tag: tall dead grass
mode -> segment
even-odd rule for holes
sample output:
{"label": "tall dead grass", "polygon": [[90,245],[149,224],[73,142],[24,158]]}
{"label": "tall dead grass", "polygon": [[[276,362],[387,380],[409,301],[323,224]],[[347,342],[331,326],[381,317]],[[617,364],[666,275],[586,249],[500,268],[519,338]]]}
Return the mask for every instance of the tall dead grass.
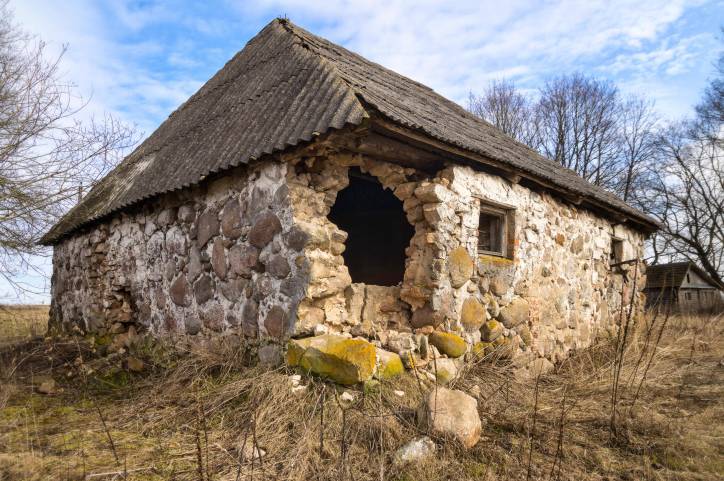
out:
{"label": "tall dead grass", "polygon": [[[9,398],[9,405],[32,404],[33,416],[43,418],[34,435],[30,426],[34,457],[22,440],[23,423],[3,420],[0,436],[0,452],[16,453],[15,460],[0,457],[0,479],[53,479],[168,479],[201,481],[222,480],[368,480],[639,479],[719,479],[724,466],[721,460],[724,379],[721,317],[671,317],[665,324],[650,317],[632,327],[620,364],[615,340],[604,341],[574,354],[553,372],[534,379],[517,379],[510,367],[500,363],[472,362],[451,385],[478,396],[479,413],[484,422],[483,438],[473,449],[465,450],[451,440],[435,439],[439,450],[432,458],[408,465],[395,464],[394,453],[402,444],[428,433],[416,423],[415,411],[422,397],[419,380],[409,373],[391,382],[350,390],[356,398],[349,404],[340,397],[344,389],[318,379],[304,378],[309,387],[301,394],[292,394],[289,373],[284,367],[271,371],[249,367],[245,346],[232,343],[192,348],[187,352],[146,346],[135,353],[147,363],[147,373],[114,383],[107,370],[88,350],[83,366],[93,366],[83,388],[71,346],[47,348],[12,373],[17,392]],[[52,400],[74,410],[72,415],[43,416],[50,408],[28,400],[27,385],[30,370],[37,374],[76,372],[61,384],[66,390]],[[612,382],[617,366],[619,379],[615,435],[611,436]],[[53,440],[59,430],[81,433],[82,443],[74,442],[64,448]],[[79,401],[90,398],[103,410],[103,424],[92,404]],[[21,458],[29,462],[18,467]]]}

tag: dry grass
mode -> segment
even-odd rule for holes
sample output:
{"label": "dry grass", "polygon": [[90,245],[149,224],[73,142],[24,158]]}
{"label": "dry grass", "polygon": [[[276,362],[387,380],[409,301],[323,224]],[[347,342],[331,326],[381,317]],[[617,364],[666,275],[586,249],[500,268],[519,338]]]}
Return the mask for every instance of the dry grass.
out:
{"label": "dry grass", "polygon": [[[311,378],[309,389],[301,396],[291,394],[287,370],[265,371],[248,367],[243,346],[226,343],[190,348],[185,353],[150,344],[138,346],[135,354],[145,360],[148,368],[141,374],[131,374],[119,368],[122,358],[102,358],[87,340],[28,341],[2,350],[2,391],[0,415],[0,479],[51,479],[266,480],[419,480],[588,479],[715,480],[724,473],[723,444],[724,347],[721,318],[671,318],[658,345],[644,323],[637,328],[622,363],[616,436],[610,434],[611,384],[615,348],[606,342],[576,354],[555,373],[525,381],[512,379],[506,367],[482,363],[470,365],[453,386],[474,393],[479,386],[479,411],[485,422],[484,437],[472,450],[464,451],[452,441],[438,439],[439,455],[423,463],[395,467],[391,456],[400,445],[424,433],[416,426],[414,413],[421,397],[417,381],[410,373],[393,382],[357,392],[356,402],[347,407],[339,400],[340,388]],[[63,392],[49,397],[34,392],[39,378],[51,375],[61,384]],[[260,462],[242,458],[243,446],[258,445],[268,453]],[[400,399],[392,391],[401,388],[407,394]]]}
{"label": "dry grass", "polygon": [[0,346],[12,344],[31,338],[42,335],[47,331],[49,305],[0,305]]}

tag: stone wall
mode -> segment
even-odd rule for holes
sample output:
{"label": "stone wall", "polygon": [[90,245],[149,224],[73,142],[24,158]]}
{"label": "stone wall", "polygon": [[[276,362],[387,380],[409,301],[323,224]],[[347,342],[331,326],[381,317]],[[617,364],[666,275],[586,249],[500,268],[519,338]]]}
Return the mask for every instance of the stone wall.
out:
{"label": "stone wall", "polygon": [[[611,334],[621,303],[621,294],[630,299],[631,274],[610,267],[611,237],[624,240],[624,260],[642,256],[644,238],[640,233],[558,200],[546,193],[536,192],[498,177],[461,166],[450,166],[433,175],[351,153],[322,154],[291,161],[295,168],[287,173],[295,224],[312,239],[304,252],[310,266],[310,283],[306,296],[300,305],[295,337],[332,332],[367,337],[378,345],[401,354],[418,356],[426,351],[427,337],[435,329],[455,333],[479,349],[504,346],[522,365],[542,356],[554,362],[565,357],[571,349],[585,347],[601,334]],[[342,259],[346,234],[326,218],[338,192],[348,184],[347,171],[352,166],[374,176],[404,202],[404,212],[416,231],[408,247],[404,281],[398,288],[353,284]],[[505,205],[513,211],[512,255],[508,258],[476,254],[480,205]],[[643,269],[637,273],[639,290],[645,283]]]}
{"label": "stone wall", "polygon": [[[633,272],[610,268],[611,237],[623,240],[625,260],[642,256],[643,235],[550,195],[465,166],[450,165],[436,172],[426,172],[347,151],[330,142],[295,150],[174,194],[168,194],[78,233],[55,246],[51,322],[54,327],[106,334],[143,330],[156,334],[234,332],[253,339],[301,337],[330,333],[365,337],[381,347],[423,364],[431,353],[440,354],[427,338],[435,331],[453,333],[466,343],[468,352],[487,352],[495,347],[522,364],[538,359],[561,360],[571,350],[589,345],[597,335],[611,332],[623,298],[631,298]],[[385,287],[353,283],[342,256],[347,235],[327,218],[339,192],[349,184],[348,173],[352,166],[373,177],[402,201],[404,213],[415,232],[406,251],[404,279],[400,286]],[[510,256],[477,255],[479,208],[488,204],[504,206],[511,211]],[[637,270],[637,288],[645,284],[643,269]]]}
{"label": "stone wall", "polygon": [[51,315],[51,326],[62,330],[77,329],[102,335],[144,330],[159,334],[233,331],[252,337],[282,338],[294,324],[297,305],[303,295],[308,273],[304,263],[298,260],[305,238],[292,224],[285,163],[265,162],[246,169],[240,169],[214,181],[174,194],[165,195],[135,210],[115,215],[112,219],[72,236],[55,247]]}

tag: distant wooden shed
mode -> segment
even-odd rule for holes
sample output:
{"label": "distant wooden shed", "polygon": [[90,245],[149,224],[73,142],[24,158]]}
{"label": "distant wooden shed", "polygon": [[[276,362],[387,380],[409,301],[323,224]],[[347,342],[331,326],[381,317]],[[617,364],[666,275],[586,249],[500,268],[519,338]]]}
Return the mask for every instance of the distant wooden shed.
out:
{"label": "distant wooden shed", "polygon": [[672,312],[719,312],[724,310],[724,291],[714,280],[695,264],[689,261],[648,266],[647,271],[647,281],[645,291],[647,298],[647,308],[666,308],[670,305]]}

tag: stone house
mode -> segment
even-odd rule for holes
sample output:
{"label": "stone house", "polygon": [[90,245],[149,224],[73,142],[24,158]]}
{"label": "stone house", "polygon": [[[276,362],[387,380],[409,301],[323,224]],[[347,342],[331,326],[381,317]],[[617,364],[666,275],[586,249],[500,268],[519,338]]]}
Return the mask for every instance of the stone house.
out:
{"label": "stone house", "polygon": [[645,237],[656,229],[656,222],[612,195],[512,139],[426,87],[283,20],[272,21],[44,236],[43,243],[54,246],[51,328],[105,334],[135,330],[160,335],[240,335],[261,345],[325,332],[364,337],[395,352],[424,351],[432,331],[455,333],[470,344],[502,345],[519,360],[558,359],[612,328],[615,313],[628,298],[642,305],[643,265],[634,261],[641,257]]}
{"label": "stone house", "polygon": [[670,310],[674,312],[692,313],[703,312],[724,312],[724,292],[721,286],[694,263],[688,261],[648,266],[645,290],[647,308]]}

